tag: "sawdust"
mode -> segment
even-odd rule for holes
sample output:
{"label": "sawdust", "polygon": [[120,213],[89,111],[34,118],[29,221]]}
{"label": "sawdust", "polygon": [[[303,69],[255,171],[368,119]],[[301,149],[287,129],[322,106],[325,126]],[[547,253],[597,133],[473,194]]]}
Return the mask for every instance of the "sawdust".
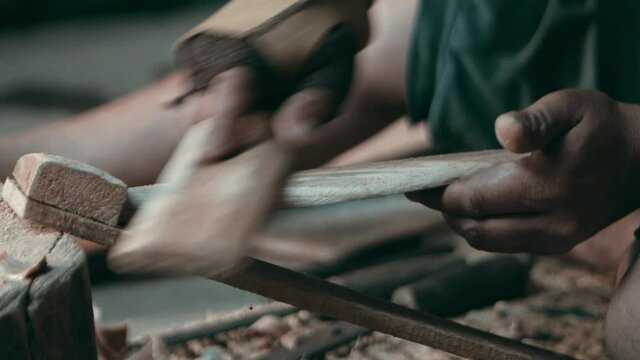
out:
{"label": "sawdust", "polygon": [[[528,298],[505,302],[499,302],[490,308],[470,312],[456,320],[468,325],[504,336],[573,356],[579,359],[607,359],[602,345],[603,333],[603,322],[613,289],[613,275],[595,273],[584,268],[549,258],[543,258],[538,261],[532,272],[533,293]],[[338,352],[327,354],[326,359],[336,360],[341,359],[416,359],[447,360],[460,358],[430,348],[380,334],[373,334],[370,341],[361,341],[346,357]]]}

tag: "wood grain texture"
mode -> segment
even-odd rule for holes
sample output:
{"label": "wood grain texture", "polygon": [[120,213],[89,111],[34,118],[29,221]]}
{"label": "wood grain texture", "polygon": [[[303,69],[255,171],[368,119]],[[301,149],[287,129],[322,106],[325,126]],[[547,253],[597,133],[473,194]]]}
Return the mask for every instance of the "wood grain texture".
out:
{"label": "wood grain texture", "polygon": [[[88,218],[44,204],[38,201],[27,198],[22,192],[13,179],[9,178],[5,183],[2,192],[2,197],[5,203],[11,207],[17,215],[26,220],[32,221],[85,239],[88,239],[101,245],[109,246],[113,245],[116,239],[120,236],[121,232],[118,228],[104,224]],[[57,182],[52,180],[51,187],[55,189]]]}
{"label": "wood grain texture", "polygon": [[22,220],[4,202],[0,202],[0,251],[25,264],[36,264],[46,257],[48,263],[46,272],[40,274],[34,278],[25,278],[0,281],[0,359],[96,359],[95,343],[93,339],[93,321],[90,292],[84,254],[71,238],[57,231]]}
{"label": "wood grain texture", "polygon": [[68,212],[108,225],[115,226],[127,196],[127,186],[120,180],[101,170],[88,165],[53,155],[39,153],[25,155],[18,160],[12,174],[15,181],[26,197],[55,208]]}
{"label": "wood grain texture", "polygon": [[300,207],[324,205],[346,201],[370,198],[403,193],[444,186],[462,178],[468,177],[474,174],[503,162],[515,160],[521,157],[504,151],[497,150],[423,157],[334,168],[325,168],[306,171],[298,173],[291,177],[284,190],[283,203],[292,207]]}
{"label": "wood grain texture", "polygon": [[[407,159],[338,167],[326,168],[304,171],[293,174],[285,185],[282,203],[287,208],[320,206],[350,201],[402,194],[408,192],[444,186],[501,163],[516,160],[523,156],[500,151],[486,151],[419,157]],[[149,186],[129,189],[129,197],[130,207],[135,210],[166,189],[166,183]]]}

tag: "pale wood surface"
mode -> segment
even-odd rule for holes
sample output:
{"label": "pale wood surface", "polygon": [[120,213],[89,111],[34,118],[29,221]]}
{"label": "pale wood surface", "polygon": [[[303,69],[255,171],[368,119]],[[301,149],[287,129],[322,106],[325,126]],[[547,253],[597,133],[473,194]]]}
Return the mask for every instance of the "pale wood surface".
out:
{"label": "pale wood surface", "polygon": [[[283,205],[287,207],[306,207],[326,205],[348,201],[380,197],[433,188],[447,185],[457,180],[467,177],[501,163],[516,160],[523,156],[498,150],[418,157],[409,159],[309,170],[296,173],[291,176],[284,188]],[[137,208],[158,194],[162,193],[167,186],[166,184],[154,185],[129,189],[130,206]]]}
{"label": "pale wood surface", "polygon": [[289,206],[296,207],[315,206],[396,194],[444,186],[462,178],[467,177],[503,162],[514,160],[520,156],[499,150],[433,156],[333,168],[315,169],[298,173],[291,177],[284,191],[283,202]]}
{"label": "pale wood surface", "polygon": [[108,225],[115,226],[127,197],[127,186],[120,180],[101,170],[91,166],[57,156],[39,153],[24,155],[17,162],[12,174],[15,181],[26,197],[47,205]]}
{"label": "pale wood surface", "polygon": [[[89,239],[102,245],[112,246],[121,233],[120,229],[116,228],[77,214],[73,212],[65,211],[55,207],[47,205],[35,200],[27,198],[22,192],[13,179],[7,179],[2,191],[2,196],[6,204],[10,206],[15,212],[19,216],[23,219],[33,221],[52,228],[75,235],[84,239]],[[54,189],[57,185],[57,181],[53,180],[51,184],[50,188]]]}

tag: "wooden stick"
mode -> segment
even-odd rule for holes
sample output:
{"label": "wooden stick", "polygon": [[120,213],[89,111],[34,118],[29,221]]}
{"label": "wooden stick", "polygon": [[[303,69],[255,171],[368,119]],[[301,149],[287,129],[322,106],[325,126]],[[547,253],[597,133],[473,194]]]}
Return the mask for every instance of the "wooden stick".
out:
{"label": "wooden stick", "polygon": [[279,301],[285,302],[298,307],[319,313],[400,338],[446,351],[461,356],[481,360],[548,359],[571,359],[570,357],[505,338],[420,312],[325,281],[253,259],[249,260],[244,268],[226,277],[215,277],[214,280]]}
{"label": "wooden stick", "polygon": [[[293,175],[285,186],[282,202],[285,207],[310,207],[398,194],[443,186],[504,162],[515,160],[521,157],[501,150],[497,150],[422,157],[350,166],[317,169],[299,172]],[[129,189],[129,211],[137,209],[164,190],[167,185],[159,184]]]}

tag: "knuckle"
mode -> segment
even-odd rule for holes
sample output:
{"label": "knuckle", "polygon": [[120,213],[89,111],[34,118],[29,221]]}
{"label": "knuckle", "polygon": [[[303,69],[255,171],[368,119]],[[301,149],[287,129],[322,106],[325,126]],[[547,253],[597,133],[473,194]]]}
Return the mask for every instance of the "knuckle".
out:
{"label": "knuckle", "polygon": [[470,191],[464,196],[462,206],[463,207],[462,211],[470,216],[477,217],[485,214],[487,208],[485,196],[481,192],[477,191]]}
{"label": "knuckle", "polygon": [[548,134],[551,121],[550,122],[551,118],[545,108],[534,110],[523,110],[522,112],[525,116],[522,117],[523,124],[526,132],[536,134],[544,135]]}
{"label": "knuckle", "polygon": [[461,228],[461,236],[463,236],[470,246],[474,248],[479,250],[483,250],[487,249],[488,245],[486,234],[477,224],[469,224]]}

